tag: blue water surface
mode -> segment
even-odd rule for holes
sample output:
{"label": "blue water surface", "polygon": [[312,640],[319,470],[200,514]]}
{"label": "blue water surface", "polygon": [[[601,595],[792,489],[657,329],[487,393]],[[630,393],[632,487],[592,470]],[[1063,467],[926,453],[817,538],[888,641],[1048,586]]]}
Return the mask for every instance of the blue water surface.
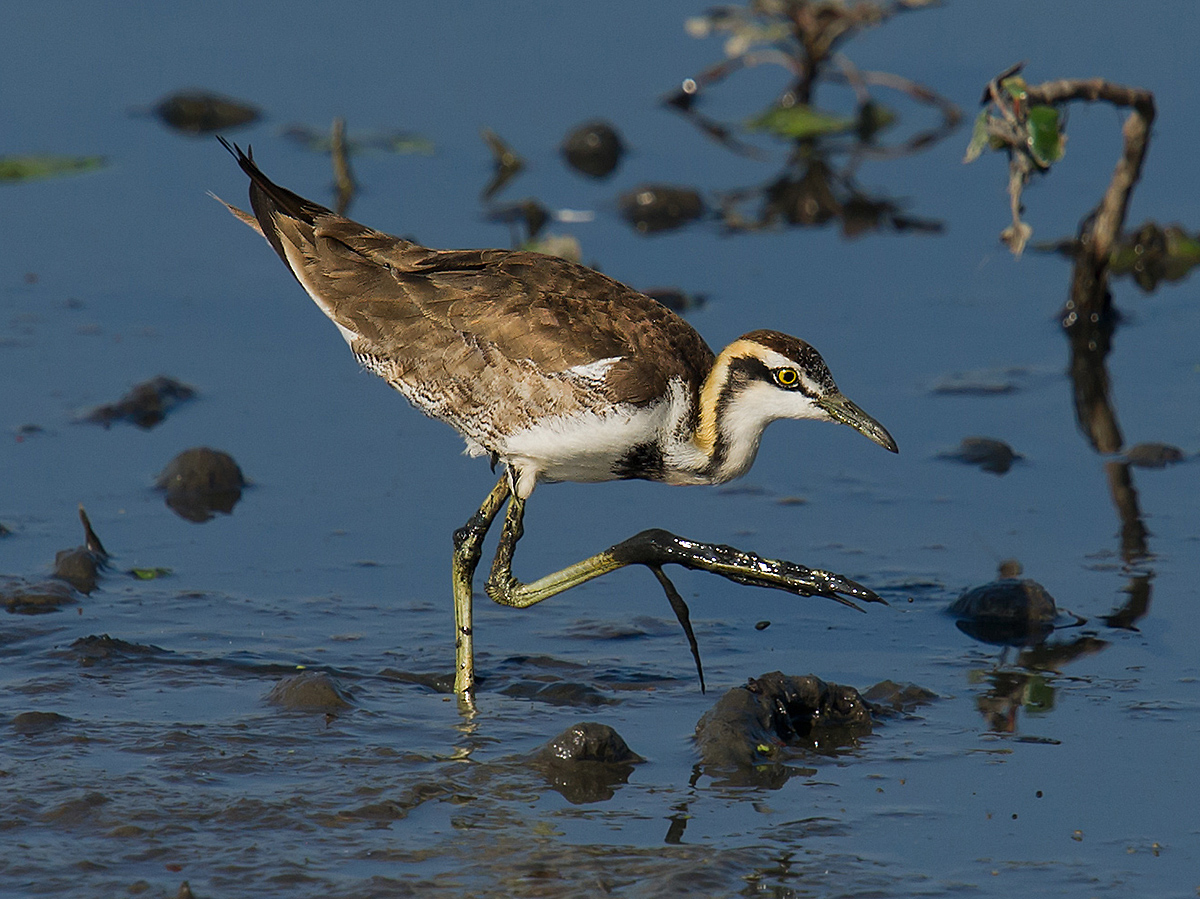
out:
{"label": "blue water surface", "polygon": [[[847,240],[835,226],[726,235],[713,220],[647,238],[620,220],[616,195],[646,181],[691,185],[707,196],[768,183],[785,166],[787,146],[754,136],[763,158],[737,156],[659,101],[723,57],[721,38],[693,39],[683,25],[706,8],[693,3],[23,4],[7,9],[0,35],[0,154],[104,155],[108,165],[90,174],[0,185],[7,223],[0,267],[0,564],[3,574],[35,581],[47,575],[56,551],[81,543],[80,503],[114,559],[98,591],[55,614],[0,619],[1,893],[174,895],[185,879],[197,895],[1194,895],[1200,884],[1200,796],[1192,770],[1200,733],[1197,463],[1130,471],[1151,555],[1124,559],[1110,470],[1077,428],[1058,311],[1066,298],[1070,263],[1050,253],[1012,257],[996,238],[1009,219],[1004,157],[960,162],[987,79],[1023,59],[1029,81],[1096,76],[1154,91],[1159,117],[1128,221],[1200,227],[1194,53],[1200,30],[1190,2],[955,3],[901,14],[840,47],[860,70],[893,72],[932,88],[963,109],[965,125],[921,154],[861,162],[857,185],[943,227],[939,234],[878,232]],[[449,540],[494,482],[447,426],[425,418],[355,363],[341,339],[263,243],[206,194],[245,205],[245,178],[214,139],[173,133],[146,112],[161,96],[192,87],[229,94],[262,108],[262,122],[230,132],[280,184],[332,204],[330,160],[282,137],[284,125],[415,132],[434,143],[433,155],[355,155],[355,219],[436,247],[509,246],[509,227],[488,220],[479,197],[492,169],[479,129],[493,128],[525,158],[527,170],[498,197],[593,213],[592,220],[550,226],[579,240],[585,261],[640,289],[670,285],[708,298],[688,319],[715,348],[758,326],[799,334],[820,349],[843,390],[887,426],[902,448],[894,457],[846,429],[786,422],[769,429],[754,470],[731,488],[679,489],[644,483],[541,486],[530,502],[516,573],[546,573],[651,526],[838,571],[878,589],[891,604],[865,613],[679,572],[705,662],[709,694],[700,694],[685,642],[650,574],[623,570],[525,611],[476,605],[481,690],[473,718],[427,682],[452,670]],[[939,697],[835,757],[813,756],[781,787],[734,785],[698,768],[692,729],[718,695],[772,669],[863,687],[887,679],[918,684]],[[1128,279],[1113,282],[1122,319],[1107,366],[1126,445],[1152,440],[1200,451],[1200,363],[1195,279],[1143,294]],[[1062,653],[1045,665],[967,638],[942,610],[1011,556],[1086,624],[1053,637]],[[1066,158],[1024,197],[1035,241],[1071,236],[1104,190],[1119,155],[1123,110],[1072,104]],[[608,800],[575,804],[521,761],[538,746],[577,720],[603,720],[646,759]],[[152,479],[178,451],[203,444],[231,453],[252,483],[233,512],[199,525],[172,514]],[[80,414],[161,372],[199,391],[155,429],[78,424]],[[631,149],[612,179],[592,182],[566,170],[556,149],[568,129],[591,117],[612,120]],[[769,105],[787,81],[777,65],[740,71],[704,97],[705,114],[735,125]],[[280,710],[266,695],[298,666],[329,672],[352,704],[338,715]],[[1003,477],[940,458],[972,434],[1003,439],[1024,457]],[[562,681],[586,685],[603,704],[550,705],[503,688]],[[158,652],[89,659],[73,643],[102,633]],[[937,123],[932,110],[884,91],[906,135]],[[1149,605],[1125,628],[1109,617],[1148,588]],[[992,395],[938,390],[963,381],[1011,386]],[[57,712],[64,721],[31,733],[25,712]],[[853,95],[833,85],[817,99],[847,109]],[[126,572],[153,567],[172,574],[144,582]]]}

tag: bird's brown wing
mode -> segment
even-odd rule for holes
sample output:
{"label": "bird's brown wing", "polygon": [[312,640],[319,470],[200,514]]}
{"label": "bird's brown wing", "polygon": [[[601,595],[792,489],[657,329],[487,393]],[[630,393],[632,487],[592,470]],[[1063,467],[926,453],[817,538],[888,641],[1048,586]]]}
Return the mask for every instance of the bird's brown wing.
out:
{"label": "bird's brown wing", "polygon": [[[521,419],[569,411],[573,404],[623,401],[644,404],[661,397],[672,379],[679,378],[695,392],[712,364],[713,352],[687,323],[657,302],[592,269],[553,256],[501,250],[435,250],[365,227],[272,183],[247,154],[229,147],[251,179],[250,198],[255,217],[265,237],[318,305],[347,335],[358,357],[428,411],[465,429],[462,417],[447,412],[452,407],[469,417],[500,403],[521,407]],[[590,380],[587,365],[606,360],[603,372]],[[493,430],[508,431],[510,426],[497,422]]]}
{"label": "bird's brown wing", "polygon": [[374,234],[364,242],[338,238],[361,254],[363,269],[384,269],[388,279],[371,278],[373,289],[356,293],[339,311],[354,323],[352,329],[376,341],[392,356],[429,352],[431,341],[455,339],[479,349],[481,362],[495,353],[512,362],[529,363],[545,375],[556,375],[603,360],[613,360],[602,383],[597,384],[610,399],[644,404],[662,396],[673,377],[698,386],[713,363],[712,352],[691,326],[654,300],[590,268],[543,254],[497,250],[436,251],[398,242],[377,249]]}

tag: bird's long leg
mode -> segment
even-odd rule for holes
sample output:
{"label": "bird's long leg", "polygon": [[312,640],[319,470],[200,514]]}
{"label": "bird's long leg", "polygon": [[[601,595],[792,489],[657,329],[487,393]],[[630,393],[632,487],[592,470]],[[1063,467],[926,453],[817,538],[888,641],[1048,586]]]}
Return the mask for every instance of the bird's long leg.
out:
{"label": "bird's long leg", "polygon": [[853,600],[884,602],[874,591],[836,573],[813,569],[784,560],[772,560],[728,546],[703,543],[683,538],[661,529],[646,530],[602,552],[527,584],[516,579],[511,570],[515,547],[523,533],[524,501],[513,494],[510,500],[493,565],[486,586],[487,593],[493,601],[504,605],[525,608],[594,578],[631,564],[643,564],[655,573],[688,637],[702,679],[699,656],[688,619],[687,606],[661,570],[664,564],[678,564],[689,569],[707,571],[742,584],[779,589],[796,595],[825,597],[860,610]]}
{"label": "bird's long leg", "polygon": [[586,581],[626,565],[609,557],[606,553],[599,553],[580,562],[527,584],[518,581],[510,570],[516,545],[523,535],[523,520],[525,501],[513,494],[510,500],[493,563],[485,588],[490,598],[500,604],[521,608],[530,606]]}
{"label": "bird's long leg", "polygon": [[485,588],[496,603],[522,608],[530,606],[587,581],[632,564],[642,564],[654,569],[666,564],[678,564],[686,568],[714,573],[741,584],[772,588],[803,596],[822,596],[857,609],[854,600],[884,603],[882,599],[867,587],[836,573],[810,568],[785,560],[768,559],[730,546],[704,543],[680,537],[662,529],[649,529],[586,559],[529,583],[518,581],[511,572],[513,552],[522,532],[523,502],[514,496],[510,502],[493,567]]}
{"label": "bird's long leg", "polygon": [[510,493],[510,478],[506,472],[500,479],[471,519],[454,533],[454,552],[452,562],[452,576],[455,617],[455,646],[456,650],[455,693],[461,697],[469,696],[474,687],[473,618],[472,609],[473,578],[480,559],[482,542],[503,503]]}

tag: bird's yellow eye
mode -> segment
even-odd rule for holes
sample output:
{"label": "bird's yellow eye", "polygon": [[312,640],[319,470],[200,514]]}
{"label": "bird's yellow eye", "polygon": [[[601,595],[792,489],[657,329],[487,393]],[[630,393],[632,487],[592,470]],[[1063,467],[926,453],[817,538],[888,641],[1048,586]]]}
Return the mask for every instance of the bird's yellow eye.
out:
{"label": "bird's yellow eye", "polygon": [[775,369],[773,373],[776,381],[781,387],[793,387],[797,385],[799,381],[799,377],[798,373],[794,368],[786,368]]}

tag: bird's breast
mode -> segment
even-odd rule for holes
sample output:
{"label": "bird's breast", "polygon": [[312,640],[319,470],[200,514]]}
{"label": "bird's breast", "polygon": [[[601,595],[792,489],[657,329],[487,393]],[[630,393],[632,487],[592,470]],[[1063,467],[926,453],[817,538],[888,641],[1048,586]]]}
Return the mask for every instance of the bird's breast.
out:
{"label": "bird's breast", "polygon": [[541,418],[502,439],[496,449],[501,458],[517,470],[522,480],[593,482],[633,478],[676,483],[696,483],[704,460],[698,457],[688,423],[692,420],[688,391],[681,382],[673,382],[665,395],[648,404],[615,403],[567,414]]}

